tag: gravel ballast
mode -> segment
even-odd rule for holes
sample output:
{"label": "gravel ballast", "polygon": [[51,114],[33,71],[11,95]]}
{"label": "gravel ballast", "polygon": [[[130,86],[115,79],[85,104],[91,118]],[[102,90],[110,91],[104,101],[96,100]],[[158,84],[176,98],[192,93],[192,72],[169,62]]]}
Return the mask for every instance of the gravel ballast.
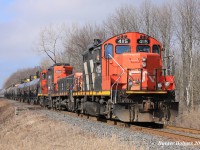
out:
{"label": "gravel ballast", "polygon": [[[67,125],[71,125],[77,128],[78,127],[82,132],[91,134],[99,138],[108,138],[117,137],[121,143],[128,145],[131,150],[133,147],[137,149],[161,149],[166,150],[164,149],[177,150],[181,149],[184,150],[192,149],[199,150],[199,145],[198,147],[193,145],[192,143],[180,141],[173,141],[167,138],[159,136],[148,134],[140,131],[132,130],[128,128],[121,127],[107,124],[102,122],[92,121],[88,119],[83,118],[70,115],[59,112],[46,109],[39,109],[35,110],[27,110],[29,111],[37,114],[41,114],[45,116],[45,117],[58,122],[61,122]],[[21,106],[26,107],[27,104],[14,101],[9,101],[12,103],[16,106],[19,107]],[[200,141],[196,141],[199,142],[200,144]]]}
{"label": "gravel ballast", "polygon": [[133,145],[138,149],[142,148],[145,149],[173,149],[171,150],[181,149],[185,150],[192,149],[199,149],[199,148],[192,145],[188,142],[177,141],[173,141],[169,139],[162,137],[154,135],[143,133],[144,132],[135,131],[125,128],[110,125],[100,122],[96,122],[82,118],[60,113],[58,112],[47,110],[40,110],[36,113],[41,113],[54,120],[60,121],[81,128],[82,131],[91,133],[98,137],[103,138],[105,137],[110,138],[114,136],[118,137],[121,141],[131,146]]}

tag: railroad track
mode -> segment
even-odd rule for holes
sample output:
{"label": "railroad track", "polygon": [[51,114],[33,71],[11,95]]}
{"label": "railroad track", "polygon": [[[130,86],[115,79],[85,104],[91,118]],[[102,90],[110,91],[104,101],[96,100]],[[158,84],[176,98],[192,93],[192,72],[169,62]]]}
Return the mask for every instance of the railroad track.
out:
{"label": "railroad track", "polygon": [[[82,114],[77,114],[72,112],[62,111],[52,110],[65,115],[70,115],[75,117],[79,117],[84,119],[88,119],[92,121],[100,121],[108,124],[111,125],[117,126],[121,128],[128,128],[131,130],[135,130],[146,133],[160,136],[168,138],[175,141],[186,142],[192,142],[194,146],[195,145],[199,146],[200,144],[200,130],[198,130],[186,128],[171,126],[165,126],[165,128],[163,129],[154,129],[146,127],[143,127],[127,123],[121,122],[114,120],[108,120],[91,116],[86,115]],[[34,107],[29,107],[25,106],[27,110],[30,110],[43,109],[45,108],[38,108],[38,106]],[[18,112],[21,111],[26,110],[22,108],[24,107],[22,106],[18,106],[18,108],[16,108]],[[190,135],[187,135],[188,134]],[[195,136],[196,135],[198,136]]]}
{"label": "railroad track", "polygon": [[200,130],[199,130],[188,128],[179,127],[167,125],[168,126],[165,126],[166,129],[170,129],[171,130],[183,132],[195,134],[199,134],[200,136]]}
{"label": "railroad track", "polygon": [[[200,145],[200,137],[196,137],[193,135],[194,136],[190,135],[187,135],[182,132],[180,133],[172,132],[168,130],[164,129],[155,129],[143,127],[132,126],[129,128],[136,130],[142,131],[146,133],[157,135],[161,136],[166,137],[173,140],[177,141],[192,142],[197,144],[195,145]],[[175,126],[174,128],[176,128]],[[193,130],[192,128],[191,130]]]}
{"label": "railroad track", "polygon": [[[99,121],[104,122],[110,125],[113,125],[124,128],[129,128],[132,130],[136,130],[142,132],[147,133],[164,137],[171,139],[175,141],[186,142],[191,142],[195,145],[200,145],[200,136],[198,137],[193,136],[184,134],[186,133],[195,134],[200,134],[200,131],[198,130],[185,128],[172,126],[165,126],[165,128],[163,129],[154,129],[146,127],[143,127],[126,123],[117,121],[115,120],[108,120],[95,117],[91,116],[89,116],[81,114],[77,115],[77,114],[71,112],[61,111],[62,112],[58,111],[61,113],[74,116],[79,117],[86,119],[88,119],[94,121]],[[178,133],[172,132],[175,131],[175,130],[180,132],[182,133]],[[173,130],[173,131],[169,131],[168,129]]]}

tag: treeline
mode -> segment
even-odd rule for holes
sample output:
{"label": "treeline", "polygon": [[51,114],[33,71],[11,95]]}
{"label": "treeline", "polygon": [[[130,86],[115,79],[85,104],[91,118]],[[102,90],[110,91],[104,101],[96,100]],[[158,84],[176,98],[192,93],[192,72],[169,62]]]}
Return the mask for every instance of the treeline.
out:
{"label": "treeline", "polygon": [[93,41],[93,39],[99,39],[103,40],[117,34],[132,31],[144,33],[154,37],[163,43],[165,50],[163,53],[163,68],[167,68],[167,74],[175,74],[176,80],[176,99],[181,102],[181,108],[185,108],[194,109],[200,101],[199,99],[200,95],[199,93],[200,85],[198,81],[200,65],[199,57],[200,58],[199,50],[200,38],[200,1],[196,0],[176,0],[172,3],[166,2],[161,5],[157,5],[152,1],[148,0],[144,0],[142,4],[138,7],[131,5],[124,5],[118,8],[100,24],[96,24],[90,23],[83,25],[74,24],[70,25],[63,24],[59,26],[55,26],[51,25],[44,28],[40,32],[36,49],[40,52],[44,53],[47,57],[41,61],[41,68],[48,68],[52,63],[61,62],[70,63],[75,69],[75,71],[82,71],[82,54]]}
{"label": "treeline", "polygon": [[41,68],[39,67],[36,67],[32,68],[27,68],[18,70],[15,72],[7,79],[6,80],[4,83],[4,88],[6,88],[15,84],[21,83],[23,79],[26,79],[30,77],[30,75],[36,75],[36,72],[41,70]]}

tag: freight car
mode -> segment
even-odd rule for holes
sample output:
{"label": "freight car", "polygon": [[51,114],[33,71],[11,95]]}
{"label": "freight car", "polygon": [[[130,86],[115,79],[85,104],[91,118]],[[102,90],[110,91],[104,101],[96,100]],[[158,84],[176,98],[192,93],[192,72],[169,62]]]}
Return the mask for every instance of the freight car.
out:
{"label": "freight car", "polygon": [[1,89],[0,92],[0,98],[3,98],[5,94],[5,89]]}
{"label": "freight car", "polygon": [[[34,89],[35,93],[33,94],[35,98],[29,99],[43,106],[56,109],[67,109],[67,110],[99,117],[104,117],[108,119],[116,119],[127,122],[160,122],[172,120],[177,113],[178,107],[178,102],[175,102],[175,89],[174,76],[166,75],[166,69],[162,69],[162,44],[154,38],[142,33],[134,32],[128,32],[112,37],[102,43],[99,39],[94,40],[94,44],[83,53],[83,73],[73,73],[73,67],[68,64],[56,64],[48,69],[41,72],[37,83],[40,82],[37,87],[37,89]],[[30,91],[28,95],[30,96]]]}

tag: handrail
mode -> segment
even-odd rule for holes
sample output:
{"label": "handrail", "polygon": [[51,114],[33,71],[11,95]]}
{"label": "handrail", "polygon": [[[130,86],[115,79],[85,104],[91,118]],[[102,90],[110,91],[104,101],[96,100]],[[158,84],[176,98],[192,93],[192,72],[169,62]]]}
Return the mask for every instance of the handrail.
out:
{"label": "handrail", "polygon": [[[110,54],[108,54],[110,58],[111,57],[115,63],[122,69],[122,73],[119,75],[118,79],[113,83],[113,85],[111,86],[111,101],[113,103],[113,101],[112,98],[114,98],[112,97],[112,89],[114,85],[117,83],[116,90],[118,85],[118,81],[121,77],[124,74],[125,70]],[[115,94],[115,101],[114,101],[114,104],[116,103],[116,95],[117,95],[117,93]],[[117,90],[116,91],[117,91]]]}

